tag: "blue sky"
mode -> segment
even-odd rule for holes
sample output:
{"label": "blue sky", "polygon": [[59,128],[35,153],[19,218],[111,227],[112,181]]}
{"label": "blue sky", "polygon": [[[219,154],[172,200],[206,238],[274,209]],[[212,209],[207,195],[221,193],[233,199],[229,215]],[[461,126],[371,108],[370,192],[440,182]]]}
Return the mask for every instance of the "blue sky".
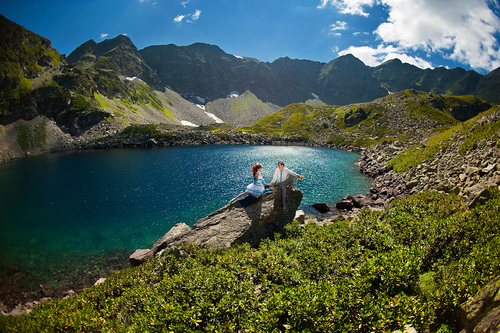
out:
{"label": "blue sky", "polygon": [[180,46],[200,42],[219,45],[226,53],[272,62],[280,57],[328,62],[342,55],[351,53],[369,66],[376,66],[390,59],[397,58],[422,68],[435,68],[441,66],[449,68],[460,67],[472,69],[484,74],[500,67],[500,0],[111,0],[107,1],[87,0],[66,1],[58,0],[2,0],[0,4],[0,14],[32,31],[50,39],[54,48],[67,55],[84,42],[91,39],[97,42],[123,34],[127,35],[139,49],[152,45],[176,44]]}

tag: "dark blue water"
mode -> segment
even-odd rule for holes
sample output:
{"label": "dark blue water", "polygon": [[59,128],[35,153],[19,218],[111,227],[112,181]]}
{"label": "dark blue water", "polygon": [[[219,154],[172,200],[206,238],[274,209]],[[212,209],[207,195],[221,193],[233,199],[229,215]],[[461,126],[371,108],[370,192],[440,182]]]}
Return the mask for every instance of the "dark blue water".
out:
{"label": "dark blue water", "polygon": [[331,205],[347,194],[367,193],[372,180],[362,175],[354,164],[360,155],[348,152],[323,148],[280,146],[215,146],[169,147],[150,149],[122,149],[55,154],[27,158],[0,165],[0,268],[15,265],[22,270],[28,270],[47,283],[58,284],[51,277],[67,260],[85,260],[117,248],[132,252],[138,248],[148,248],[175,224],[181,222],[190,225],[226,204],[252,181],[250,167],[259,161],[263,166],[262,174],[268,183],[279,159],[284,160],[287,167],[305,176],[299,187],[305,192],[301,208],[313,214],[312,203],[325,201]]}

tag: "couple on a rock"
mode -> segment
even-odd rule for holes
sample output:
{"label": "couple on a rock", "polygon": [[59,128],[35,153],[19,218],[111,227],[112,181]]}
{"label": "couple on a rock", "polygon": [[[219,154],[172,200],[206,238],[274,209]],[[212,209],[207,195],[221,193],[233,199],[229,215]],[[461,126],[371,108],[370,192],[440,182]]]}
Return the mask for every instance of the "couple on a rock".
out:
{"label": "couple on a rock", "polygon": [[272,181],[266,185],[264,180],[260,172],[263,166],[258,163],[251,167],[253,178],[253,182],[247,186],[246,190],[231,200],[231,204],[235,203],[238,199],[244,196],[250,195],[258,199],[264,193],[266,186],[279,186],[281,190],[282,208],[285,209],[286,207],[285,203],[286,191],[287,186],[294,191],[293,182],[297,175],[299,182],[304,177],[289,169],[284,166],[284,161],[278,161],[278,166],[274,172]]}

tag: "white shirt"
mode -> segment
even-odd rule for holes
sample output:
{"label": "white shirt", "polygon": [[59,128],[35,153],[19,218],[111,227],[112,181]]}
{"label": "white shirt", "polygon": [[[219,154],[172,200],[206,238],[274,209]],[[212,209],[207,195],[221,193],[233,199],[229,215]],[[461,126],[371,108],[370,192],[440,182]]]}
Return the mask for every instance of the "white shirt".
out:
{"label": "white shirt", "polygon": [[281,170],[278,168],[277,167],[273,175],[273,179],[272,179],[271,183],[277,183],[285,181],[288,177],[289,175],[298,176],[300,175],[297,173],[285,167]]}

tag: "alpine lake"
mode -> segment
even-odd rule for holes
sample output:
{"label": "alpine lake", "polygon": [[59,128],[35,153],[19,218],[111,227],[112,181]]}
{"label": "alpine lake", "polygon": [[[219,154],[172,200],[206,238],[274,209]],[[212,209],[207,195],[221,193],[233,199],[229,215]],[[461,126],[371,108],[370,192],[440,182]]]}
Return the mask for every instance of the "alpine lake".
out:
{"label": "alpine lake", "polygon": [[225,205],[252,181],[251,166],[259,162],[263,167],[262,174],[266,182],[270,182],[278,160],[283,160],[288,168],[304,176],[300,183],[293,183],[305,193],[300,208],[308,215],[320,215],[311,205],[322,201],[332,205],[348,194],[363,194],[369,191],[372,179],[360,174],[355,162],[361,157],[356,153],[326,148],[291,146],[211,145],[81,151],[34,156],[0,164],[0,279],[4,294],[40,289],[41,284],[67,288],[92,284],[99,277],[128,266],[128,257],[135,249],[148,248],[174,225],[181,222],[190,225]]}

